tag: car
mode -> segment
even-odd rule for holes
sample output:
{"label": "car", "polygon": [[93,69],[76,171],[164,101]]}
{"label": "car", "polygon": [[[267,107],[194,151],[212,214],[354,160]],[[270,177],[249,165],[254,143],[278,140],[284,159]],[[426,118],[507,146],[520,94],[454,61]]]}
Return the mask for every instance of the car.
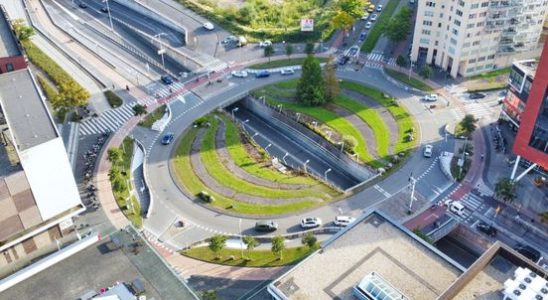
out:
{"label": "car", "polygon": [[430,102],[436,102],[438,99],[438,95],[436,94],[431,94],[429,95],[425,95],[422,99],[423,101]]}
{"label": "car", "polygon": [[370,9],[374,10],[375,9],[375,5],[373,4],[369,4],[368,9]]}
{"label": "car", "polygon": [[269,220],[265,221],[260,221],[256,222],[255,226],[255,230],[261,232],[272,232],[277,230],[278,226],[278,225],[276,222]]}
{"label": "car", "polygon": [[172,142],[174,138],[174,134],[172,133],[168,133],[164,135],[161,141],[162,144],[164,145],[168,145]]}
{"label": "car", "polygon": [[409,4],[414,5],[415,4],[415,0],[409,0]]}
{"label": "car", "polygon": [[536,263],[540,261],[541,257],[541,253],[536,249],[532,247],[531,246],[518,244],[514,249],[515,250],[522,255]]}
{"label": "car", "polygon": [[368,13],[373,13],[375,10],[373,6],[373,8],[369,7],[367,10]]}
{"label": "car", "polygon": [[248,43],[247,39],[243,36],[239,36],[237,42],[237,47],[244,47]]}
{"label": "car", "polygon": [[423,152],[423,156],[427,158],[433,157],[432,156],[433,150],[433,146],[428,144],[429,145],[426,145]]}
{"label": "car", "polygon": [[365,29],[370,29],[372,26],[372,22],[367,22],[365,26]]}
{"label": "car", "polygon": [[232,71],[231,74],[233,77],[240,78],[246,78],[248,75],[247,71],[242,70],[240,71]]}
{"label": "car", "polygon": [[101,7],[100,11],[106,13],[110,12],[109,11],[109,10],[106,6],[102,6],[104,7]]}
{"label": "car", "polygon": [[82,2],[80,2],[79,5],[79,7],[84,9],[88,7],[88,5],[86,3]]}
{"label": "car", "polygon": [[272,42],[269,40],[266,40],[259,42],[259,47],[264,48],[268,46],[272,46]]}
{"label": "car", "polygon": [[255,75],[256,78],[263,78],[268,77],[270,76],[270,72],[267,70],[260,70],[262,71],[258,71]]}
{"label": "car", "polygon": [[493,237],[497,235],[497,231],[496,228],[493,227],[484,222],[479,222],[476,226],[476,227],[479,231],[484,233],[488,235]]}
{"label": "car", "polygon": [[475,93],[470,93],[469,98],[472,99],[481,99],[486,97],[486,94],[485,93],[477,92]]}
{"label": "car", "polygon": [[376,14],[371,14],[370,21],[376,21],[378,17],[378,15]]}
{"label": "car", "polygon": [[349,225],[351,223],[355,221],[355,218],[348,216],[338,216],[335,218],[334,225],[336,226],[345,227]]}
{"label": "car", "polygon": [[365,12],[363,16],[362,15],[361,20],[367,20],[369,18],[370,14],[367,12]]}
{"label": "car", "polygon": [[208,30],[211,31],[215,29],[214,25],[210,22],[205,22],[204,24],[203,22],[203,27]]}
{"label": "car", "polygon": [[347,56],[341,56],[340,58],[339,56],[338,64],[340,65],[344,65],[351,59]]}
{"label": "car", "polygon": [[456,214],[464,218],[466,217],[464,205],[457,201],[454,201],[449,204],[449,209],[451,212]]}
{"label": "car", "polygon": [[379,4],[376,9],[377,12],[381,12],[383,8],[383,5]]}
{"label": "car", "polygon": [[366,37],[367,32],[366,34],[366,32],[361,32],[359,37],[359,41],[364,41]]}
{"label": "car", "polygon": [[301,227],[306,229],[309,228],[313,228],[318,227],[322,225],[322,220],[316,217],[308,217],[301,220]]}
{"label": "car", "polygon": [[161,78],[161,80],[164,84],[169,85],[173,83],[175,81],[174,78],[169,75],[162,75]]}
{"label": "car", "polygon": [[281,75],[293,75],[295,73],[294,69],[290,68],[283,68],[280,72]]}
{"label": "car", "polygon": [[236,42],[238,42],[239,38],[233,35],[230,35],[228,36],[220,43],[224,44],[228,44]]}

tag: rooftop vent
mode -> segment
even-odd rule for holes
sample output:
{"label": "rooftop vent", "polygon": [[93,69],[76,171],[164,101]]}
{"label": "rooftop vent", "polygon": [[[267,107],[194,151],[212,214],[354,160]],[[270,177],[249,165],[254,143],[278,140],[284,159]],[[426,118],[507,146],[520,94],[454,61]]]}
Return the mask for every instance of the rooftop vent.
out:
{"label": "rooftop vent", "polygon": [[518,296],[522,294],[521,293],[519,290],[514,290],[513,293],[514,294]]}
{"label": "rooftop vent", "polygon": [[535,298],[535,300],[543,300],[543,297],[540,295],[536,295]]}
{"label": "rooftop vent", "polygon": [[524,280],[526,283],[531,283],[532,282],[531,278],[527,277],[525,277]]}
{"label": "rooftop vent", "polygon": [[527,289],[525,288],[527,287],[523,284],[519,284],[519,288],[523,290]]}

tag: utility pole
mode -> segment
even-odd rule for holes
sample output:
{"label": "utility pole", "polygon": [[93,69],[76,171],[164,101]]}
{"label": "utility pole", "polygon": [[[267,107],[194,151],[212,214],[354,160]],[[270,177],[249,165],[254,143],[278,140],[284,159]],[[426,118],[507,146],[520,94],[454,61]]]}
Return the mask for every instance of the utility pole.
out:
{"label": "utility pole", "polygon": [[113,26],[111,14],[109,6],[109,1],[107,0],[103,0],[103,2],[106,2],[106,6],[109,19],[111,31],[115,31],[113,29]]}

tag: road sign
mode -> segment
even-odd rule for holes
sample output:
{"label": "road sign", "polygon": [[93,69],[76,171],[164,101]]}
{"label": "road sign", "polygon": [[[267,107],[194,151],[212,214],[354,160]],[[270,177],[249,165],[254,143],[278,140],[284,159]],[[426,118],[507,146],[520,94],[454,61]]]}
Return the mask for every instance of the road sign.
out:
{"label": "road sign", "polygon": [[314,20],[312,19],[301,19],[301,31],[304,32],[310,32],[314,30]]}

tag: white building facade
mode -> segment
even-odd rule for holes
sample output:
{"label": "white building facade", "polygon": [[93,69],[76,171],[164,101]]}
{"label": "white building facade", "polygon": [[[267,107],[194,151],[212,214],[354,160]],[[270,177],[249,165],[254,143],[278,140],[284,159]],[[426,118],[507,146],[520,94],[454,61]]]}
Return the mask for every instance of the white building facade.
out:
{"label": "white building facade", "polygon": [[542,48],[538,43],[542,32],[544,20],[548,9],[548,0],[499,0],[495,1],[483,0],[423,0],[418,2],[417,16],[410,60],[419,64],[434,64],[449,72],[452,77],[463,76],[470,76],[509,66],[517,59],[533,58],[539,55]]}

